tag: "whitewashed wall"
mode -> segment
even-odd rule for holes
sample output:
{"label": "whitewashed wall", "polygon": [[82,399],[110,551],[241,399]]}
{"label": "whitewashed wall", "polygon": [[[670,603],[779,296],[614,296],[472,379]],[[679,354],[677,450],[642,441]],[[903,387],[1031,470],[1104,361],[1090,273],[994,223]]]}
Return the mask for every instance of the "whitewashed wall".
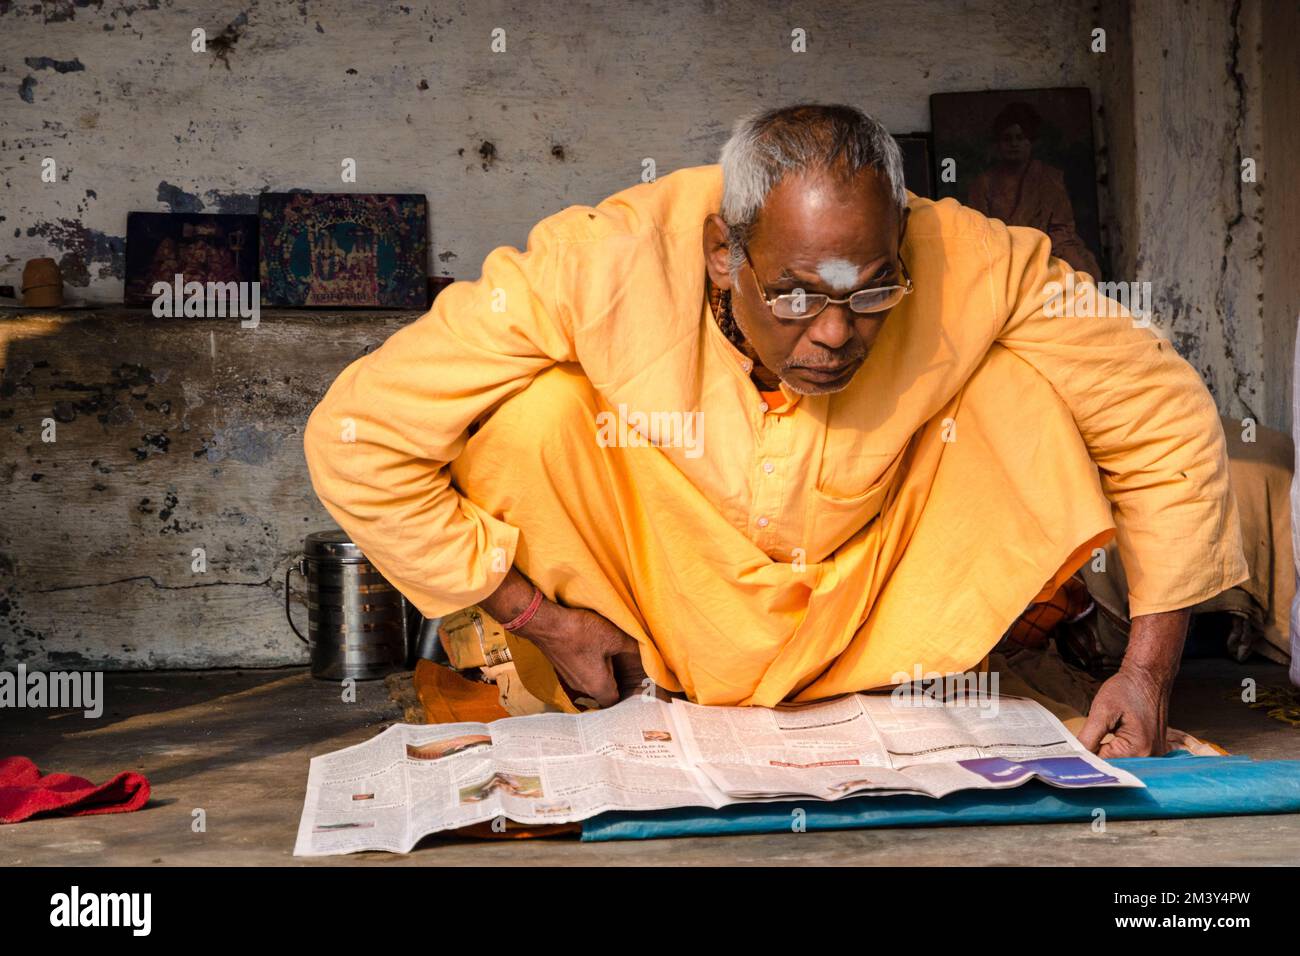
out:
{"label": "whitewashed wall", "polygon": [[[1152,282],[1155,312],[1180,352],[1199,369],[1225,414],[1285,428],[1265,412],[1263,277],[1262,273],[1264,196],[1268,190],[1290,189],[1300,165],[1288,172],[1264,162],[1260,84],[1262,32],[1268,23],[1268,3],[1195,2],[1190,5],[1146,1],[1134,5],[1133,36],[1149,38],[1136,47],[1133,65],[1137,192],[1133,198],[1135,277]],[[1243,180],[1243,160],[1254,162],[1254,182]]]}
{"label": "whitewashed wall", "polygon": [[[930,92],[1012,86],[1095,85],[1101,62],[1087,50],[1091,5],[1053,2],[845,2],[399,3],[314,0],[310,2],[46,4],[47,13],[29,1],[0,3],[0,134],[5,195],[0,283],[16,283],[23,260],[44,253],[66,258],[71,294],[95,302],[120,302],[126,213],[130,210],[246,211],[265,189],[424,191],[431,203],[433,263],[438,272],[472,276],[494,245],[522,243],[532,222],[572,202],[593,202],[638,180],[643,157],[654,157],[659,171],[712,161],[733,119],[754,108],[801,100],[846,101],[868,109],[898,133],[928,128]],[[190,31],[230,37],[222,56],[190,52]],[[40,184],[37,163],[49,155],[60,164],[58,184]],[[340,184],[340,160],[358,160],[358,184]],[[808,53],[791,53],[791,30],[806,30]],[[490,51],[491,31],[505,29],[506,53]]]}

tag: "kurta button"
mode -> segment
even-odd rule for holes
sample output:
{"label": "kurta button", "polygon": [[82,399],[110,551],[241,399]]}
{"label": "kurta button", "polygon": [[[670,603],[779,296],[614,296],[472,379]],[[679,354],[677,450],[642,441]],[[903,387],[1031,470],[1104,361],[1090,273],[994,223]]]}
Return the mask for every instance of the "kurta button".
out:
{"label": "kurta button", "polygon": [[758,527],[763,528],[767,527],[769,523],[769,519],[766,517],[760,517],[757,521]]}
{"label": "kurta button", "polygon": [[764,472],[770,474],[774,471],[774,465],[769,461],[765,461],[767,462],[763,462],[762,467]]}
{"label": "kurta button", "polygon": [[752,361],[747,360],[742,361],[742,368],[744,372],[748,373],[752,371],[753,367]]}
{"label": "kurta button", "polygon": [[766,413],[769,409],[769,405],[765,401],[761,401],[758,406],[760,413]]}

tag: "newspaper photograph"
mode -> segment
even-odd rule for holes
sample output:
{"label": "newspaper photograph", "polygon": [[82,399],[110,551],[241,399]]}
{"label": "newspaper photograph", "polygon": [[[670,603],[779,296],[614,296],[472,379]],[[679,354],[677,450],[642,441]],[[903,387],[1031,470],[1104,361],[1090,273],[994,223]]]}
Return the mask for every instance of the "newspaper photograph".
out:
{"label": "newspaper photograph", "polygon": [[922,706],[912,699],[884,693],[854,694],[813,704],[771,708],[704,706],[640,694],[602,711],[503,718],[489,723],[395,724],[368,741],[312,759],[294,855],[317,856],[372,850],[407,853],[426,835],[498,819],[528,825],[577,822],[608,811],[645,811],[692,806],[716,809],[735,803],[911,794],[940,798],[958,790],[1011,788],[1034,778],[1057,787],[1142,787],[1140,780],[1093,755],[1044,707],[1026,698],[998,697],[993,707],[957,699]]}

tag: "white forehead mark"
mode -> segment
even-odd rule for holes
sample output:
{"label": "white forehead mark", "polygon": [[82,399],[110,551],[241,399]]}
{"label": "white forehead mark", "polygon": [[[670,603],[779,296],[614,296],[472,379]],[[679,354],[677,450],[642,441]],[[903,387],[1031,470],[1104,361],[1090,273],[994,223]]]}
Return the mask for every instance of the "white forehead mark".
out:
{"label": "white forehead mark", "polygon": [[821,262],[818,266],[818,274],[823,281],[837,291],[841,292],[853,289],[857,282],[857,278],[861,271],[861,267],[843,259],[833,258]]}

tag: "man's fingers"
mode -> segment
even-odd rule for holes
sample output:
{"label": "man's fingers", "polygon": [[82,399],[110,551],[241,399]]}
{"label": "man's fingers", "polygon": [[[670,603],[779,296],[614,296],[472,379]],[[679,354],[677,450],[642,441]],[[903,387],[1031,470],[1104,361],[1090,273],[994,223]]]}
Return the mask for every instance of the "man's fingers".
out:
{"label": "man's fingers", "polygon": [[648,678],[642,664],[639,649],[631,652],[616,654],[613,659],[615,678],[619,691],[620,699],[625,699],[644,690]]}
{"label": "man's fingers", "polygon": [[640,649],[635,639],[590,612],[581,612],[597,624],[585,646],[572,648],[561,659],[557,674],[563,669],[569,671],[561,677],[561,683],[572,702],[579,705],[579,699],[592,702],[600,708],[607,708],[641,690],[646,675],[641,664]]}
{"label": "man's fingers", "polygon": [[1148,751],[1123,734],[1122,727],[1120,733],[1100,746],[1098,754],[1102,759],[1109,759],[1119,757],[1144,756],[1149,755]]}
{"label": "man's fingers", "polygon": [[581,709],[590,708],[593,703],[602,708],[618,702],[618,690],[608,660],[599,660],[591,664],[585,664],[581,672],[562,673],[562,667],[555,667],[555,672],[560,685],[571,702]]}
{"label": "man's fingers", "polygon": [[1104,711],[1095,706],[1095,700],[1094,705],[1088,716],[1084,726],[1078,736],[1079,741],[1089,752],[1098,753],[1101,740],[1110,730],[1110,716],[1108,711]]}
{"label": "man's fingers", "polygon": [[583,706],[578,701],[587,699],[584,693],[577,690],[562,676],[561,676],[557,668],[556,674],[558,683],[567,699],[581,710]]}
{"label": "man's fingers", "polygon": [[621,633],[618,649],[610,655],[620,699],[625,699],[643,690],[647,676],[643,668],[639,644],[629,635]]}
{"label": "man's fingers", "polygon": [[1144,734],[1130,732],[1122,722],[1112,739],[1105,741],[1102,745],[1098,755],[1105,759],[1120,757],[1137,757],[1158,756],[1162,753],[1153,741],[1146,739]]}
{"label": "man's fingers", "polygon": [[608,708],[619,702],[620,696],[620,690],[615,671],[611,660],[607,658],[599,662],[598,670],[593,674],[595,681],[595,686],[588,688],[588,693],[598,704],[600,708]]}

